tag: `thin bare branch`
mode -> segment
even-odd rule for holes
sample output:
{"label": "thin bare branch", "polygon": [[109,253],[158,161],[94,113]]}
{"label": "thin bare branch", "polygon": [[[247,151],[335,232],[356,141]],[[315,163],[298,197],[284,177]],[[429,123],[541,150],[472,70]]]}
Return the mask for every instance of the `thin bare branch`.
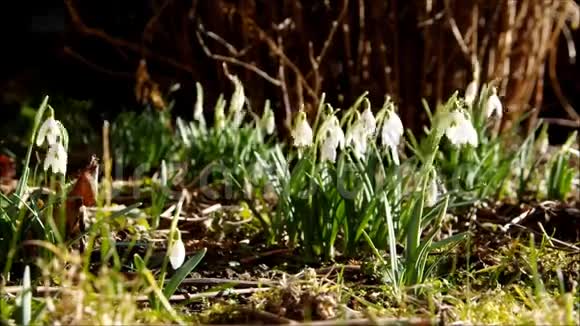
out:
{"label": "thin bare branch", "polygon": [[134,79],[134,73],[124,72],[117,72],[101,66],[89,60],[68,46],[64,46],[63,51],[64,54],[69,56],[92,69],[100,73],[114,77],[118,78],[129,79]]}
{"label": "thin bare branch", "polygon": [[64,0],[64,1],[72,22],[78,32],[87,36],[91,36],[102,40],[116,47],[124,48],[141,55],[164,63],[175,68],[193,74],[193,68],[178,61],[158,54],[143,46],[118,38],[112,36],[106,33],[102,30],[90,27],[85,24],[79,14],[73,3],[73,0]]}
{"label": "thin bare branch", "polygon": [[472,60],[472,55],[458,27],[453,15],[452,11],[450,7],[449,0],[444,0],[446,15],[452,32],[461,50],[468,59]]}
{"label": "thin bare branch", "polygon": [[210,49],[207,46],[198,29],[196,33],[197,38],[205,54],[210,58],[217,61],[230,63],[235,65],[240,66],[255,73],[272,84],[276,86],[281,87],[281,81],[273,77],[272,77],[255,65],[247,63],[236,58],[217,54],[212,53]]}

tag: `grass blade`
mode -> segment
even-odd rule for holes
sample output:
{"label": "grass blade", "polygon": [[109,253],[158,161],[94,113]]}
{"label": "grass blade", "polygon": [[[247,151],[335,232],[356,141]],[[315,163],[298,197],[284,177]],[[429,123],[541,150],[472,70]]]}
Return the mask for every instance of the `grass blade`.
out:
{"label": "grass blade", "polygon": [[204,248],[194,256],[187,261],[184,265],[180,267],[167,283],[163,291],[164,295],[168,298],[172,296],[183,281],[195,268],[203,258],[207,252],[207,248]]}

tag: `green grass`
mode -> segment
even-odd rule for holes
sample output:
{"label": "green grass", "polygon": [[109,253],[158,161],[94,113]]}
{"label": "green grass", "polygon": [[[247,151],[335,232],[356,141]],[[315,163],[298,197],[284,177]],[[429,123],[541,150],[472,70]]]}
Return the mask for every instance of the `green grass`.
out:
{"label": "green grass", "polygon": [[[522,139],[519,124],[504,133],[496,133],[496,120],[486,118],[485,106],[492,91],[485,86],[471,107],[456,93],[434,110],[425,106],[430,123],[420,135],[401,130],[401,142],[391,147],[395,134],[383,135],[383,129],[398,133],[392,122],[397,107],[389,98],[375,110],[364,94],[348,109],[336,109],[323,101],[307,127],[302,114],[296,123],[313,138],[298,147],[278,141],[271,133],[272,112],[267,102],[261,116],[248,109],[240,81],[232,75],[235,91],[228,103],[222,95],[212,110],[205,105],[201,85],[192,120],[177,118],[174,122],[169,113],[146,110],[139,114],[123,114],[113,123],[112,142],[117,165],[141,169],[137,179],[124,182],[134,187],[129,199],[114,181],[114,205],[105,206],[104,191],[98,191],[97,206],[86,211],[86,225],[82,233],[69,238],[62,230],[63,216],[59,208],[74,181],[31,162],[32,154],[44,159],[47,148],[34,145],[39,126],[54,112],[45,99],[37,113],[20,179],[14,193],[0,197],[0,320],[10,323],[33,324],[71,323],[78,324],[127,324],[274,321],[363,318],[379,321],[414,318],[483,324],[577,324],[580,299],[574,278],[578,279],[577,238],[556,238],[569,222],[553,216],[544,226],[555,226],[555,232],[535,228],[537,215],[526,216],[525,209],[504,211],[503,203],[526,201],[553,214],[576,214],[578,185],[576,133],[561,147],[545,152],[546,125],[537,125],[537,132]],[[170,266],[166,249],[182,238],[188,255],[183,265],[175,271]],[[478,141],[458,146],[449,129],[462,124],[471,126]],[[357,136],[372,110],[376,131]],[[571,206],[560,211],[549,208],[548,200]],[[518,214],[528,220],[507,228]],[[61,130],[66,149],[68,142],[66,130]],[[202,111],[215,113],[208,122]],[[337,151],[335,159],[329,159],[329,149]]]}

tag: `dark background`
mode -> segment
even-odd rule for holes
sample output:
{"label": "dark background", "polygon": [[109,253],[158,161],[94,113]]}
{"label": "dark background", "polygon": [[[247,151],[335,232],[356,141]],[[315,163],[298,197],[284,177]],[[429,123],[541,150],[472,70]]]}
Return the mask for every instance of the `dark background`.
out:
{"label": "dark background", "polygon": [[[116,45],[101,38],[79,32],[61,1],[18,1],[1,11],[0,28],[3,58],[0,63],[0,147],[16,151],[24,144],[21,138],[29,126],[29,120],[23,119],[22,107],[36,107],[44,95],[51,95],[51,102],[58,112],[67,112],[86,118],[87,124],[79,123],[77,127],[89,133],[99,129],[103,119],[112,120],[121,110],[142,110],[143,106],[137,103],[134,92],[136,69],[141,58],[146,58],[150,75],[164,93],[176,81],[183,86],[174,96],[176,103],[173,113],[189,117],[195,96],[194,83],[200,80],[205,87],[207,101],[213,104],[219,93],[231,91],[231,85],[225,77],[220,63],[207,57],[190,31],[188,47],[173,45],[175,35],[187,34],[178,21],[189,17],[191,24],[200,21],[210,30],[222,29],[220,35],[240,49],[258,39],[251,28],[246,30],[238,12],[250,12],[262,28],[272,35],[288,36],[287,54],[301,68],[309,64],[307,57],[300,49],[310,39],[324,40],[333,21],[341,13],[340,2],[333,8],[324,8],[324,1],[280,1],[279,9],[261,1],[218,1],[212,2],[170,1],[155,27],[150,40],[146,41],[145,27],[164,2],[150,1],[104,1],[73,1],[84,23],[118,39],[155,51],[161,59],[132,48]],[[398,1],[397,16],[373,17],[374,11],[395,9],[378,7],[373,11],[376,1],[367,1],[366,39],[370,41],[384,29],[386,35],[380,35],[387,43],[393,41],[401,53],[395,62],[387,63],[398,72],[397,84],[377,77],[376,57],[371,57],[370,76],[364,80],[362,71],[350,72],[344,62],[347,58],[339,50],[342,37],[338,37],[321,69],[324,79],[321,90],[327,92],[329,102],[344,107],[366,89],[375,106],[379,106],[386,92],[394,93],[400,104],[405,125],[417,130],[421,123],[420,99],[425,96],[432,105],[437,99],[433,92],[415,91],[425,85],[421,78],[435,78],[431,72],[417,72],[416,67],[425,59],[427,48],[425,35],[417,29],[417,18],[412,16],[413,4]],[[265,98],[272,98],[281,128],[285,113],[281,91],[246,70],[229,66],[245,83],[250,103],[259,111]],[[578,64],[569,62],[565,42],[561,36],[559,43],[557,74],[563,92],[578,113],[580,105],[580,82]],[[459,80],[450,72],[454,65],[464,69],[470,64],[454,50],[445,55],[453,64],[444,78],[453,81],[441,87],[440,96],[445,98],[455,89],[462,89],[468,80]],[[563,118],[567,117],[555,96],[546,72],[541,116]],[[266,71],[276,73],[276,60],[265,46],[258,44],[249,51],[248,58]],[[294,19],[296,27],[286,32],[275,32],[273,25],[292,15],[302,18],[302,22]],[[551,137],[553,142],[562,142],[572,127],[554,126]],[[296,90],[290,90],[291,109],[295,111],[300,103]],[[347,18],[357,12],[357,1],[350,1],[346,13]],[[89,100],[81,113],[70,101]],[[189,68],[182,69],[166,62],[166,58],[175,59]],[[87,136],[83,144],[88,147],[95,146],[93,138]],[[294,3],[300,3],[301,16],[297,16]],[[306,96],[303,104],[312,106],[313,101]],[[580,40],[577,29],[573,34],[577,45]],[[218,54],[219,45],[207,41]],[[387,47],[385,57],[394,57]],[[315,53],[321,48],[321,44],[314,44]],[[389,33],[395,25],[399,34]],[[446,35],[449,45],[455,42]]]}

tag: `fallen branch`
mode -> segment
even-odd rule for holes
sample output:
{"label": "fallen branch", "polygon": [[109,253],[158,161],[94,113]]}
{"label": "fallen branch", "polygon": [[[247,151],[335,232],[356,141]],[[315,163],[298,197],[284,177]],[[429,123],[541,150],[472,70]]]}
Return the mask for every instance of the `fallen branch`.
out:
{"label": "fallen branch", "polygon": [[[232,289],[223,291],[217,291],[207,292],[192,294],[183,294],[173,295],[167,299],[170,301],[188,301],[197,300],[205,298],[210,298],[224,296],[237,295],[252,294],[258,292],[264,292],[272,289],[268,287],[262,287],[260,288]],[[141,295],[136,298],[136,301],[147,301],[151,298],[147,295]]]}
{"label": "fallen branch", "polygon": [[234,279],[209,278],[189,278],[183,280],[182,284],[186,284],[199,286],[208,285],[217,285],[230,284],[235,287],[246,288],[256,287],[263,286],[273,286],[277,284],[277,282],[264,280],[265,281],[254,281]]}

